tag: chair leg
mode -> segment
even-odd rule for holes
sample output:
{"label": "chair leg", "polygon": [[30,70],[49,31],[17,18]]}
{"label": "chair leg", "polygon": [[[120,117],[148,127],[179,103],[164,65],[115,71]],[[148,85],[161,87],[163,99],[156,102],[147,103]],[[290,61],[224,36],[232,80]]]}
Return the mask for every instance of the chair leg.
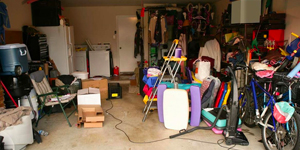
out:
{"label": "chair leg", "polygon": [[52,105],[50,109],[47,114],[49,117],[52,112],[53,107]]}
{"label": "chair leg", "polygon": [[77,106],[76,105],[73,99],[72,102],[74,106],[76,111],[78,112]]}
{"label": "chair leg", "polygon": [[38,117],[38,119],[37,119],[35,127],[37,127],[39,122],[43,115],[43,113],[44,103],[42,103],[40,114]]}
{"label": "chair leg", "polygon": [[61,103],[59,100],[59,102],[60,106],[67,121],[70,127],[72,126],[70,123],[70,122],[67,115],[66,114],[64,108]]}

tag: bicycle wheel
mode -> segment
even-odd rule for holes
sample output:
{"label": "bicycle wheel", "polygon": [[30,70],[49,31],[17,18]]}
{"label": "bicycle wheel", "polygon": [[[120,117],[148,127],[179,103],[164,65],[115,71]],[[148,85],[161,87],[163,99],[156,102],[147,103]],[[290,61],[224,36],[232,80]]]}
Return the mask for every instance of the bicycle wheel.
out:
{"label": "bicycle wheel", "polygon": [[245,86],[242,91],[241,93],[243,94],[241,99],[240,102],[240,118],[245,125],[250,128],[252,128],[256,126],[255,121],[255,111],[253,98],[250,96],[249,92]]}
{"label": "bicycle wheel", "polygon": [[300,131],[300,118],[299,113],[298,115],[296,111],[294,114],[291,118],[286,124],[282,124],[278,122],[274,119],[275,121],[277,131],[273,131],[272,128],[274,128],[273,121],[273,117],[271,112],[270,111],[267,115],[266,113],[266,118],[264,122],[264,126],[262,126],[262,139],[265,149],[269,150],[273,150],[277,149],[282,150],[282,149],[289,150],[294,150],[299,149],[300,143],[300,137],[299,139]]}
{"label": "bicycle wheel", "polygon": [[282,62],[281,66],[277,69],[278,72],[281,71],[288,65],[289,61],[290,60],[286,59]]}

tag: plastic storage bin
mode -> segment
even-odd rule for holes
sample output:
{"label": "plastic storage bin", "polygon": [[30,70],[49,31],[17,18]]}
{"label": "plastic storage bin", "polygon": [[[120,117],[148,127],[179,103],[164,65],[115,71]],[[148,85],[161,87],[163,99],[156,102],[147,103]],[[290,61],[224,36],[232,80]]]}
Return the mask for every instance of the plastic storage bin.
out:
{"label": "plastic storage bin", "polygon": [[74,72],[71,74],[77,78],[82,79],[88,79],[88,74],[90,73],[86,72]]}
{"label": "plastic storage bin", "polygon": [[26,73],[28,70],[28,66],[27,49],[25,44],[6,44],[8,45],[4,45],[0,46],[0,75],[21,75],[22,73]]}
{"label": "plastic storage bin", "polygon": [[108,99],[121,99],[122,97],[122,88],[119,83],[109,83],[108,86]]}
{"label": "plastic storage bin", "polygon": [[26,115],[28,116],[24,116],[21,118],[23,123],[21,124],[8,127],[4,130],[0,132],[0,136],[3,136],[4,138],[3,142],[5,143],[4,146],[5,149],[17,150],[24,149],[24,146],[25,148],[27,144],[31,144],[34,142],[33,137],[33,133],[32,128],[31,119],[30,115]]}

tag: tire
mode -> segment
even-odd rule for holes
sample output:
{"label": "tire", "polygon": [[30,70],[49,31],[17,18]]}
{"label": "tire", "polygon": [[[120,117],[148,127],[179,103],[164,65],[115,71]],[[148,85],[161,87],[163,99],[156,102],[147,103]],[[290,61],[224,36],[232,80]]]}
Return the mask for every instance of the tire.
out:
{"label": "tire", "polygon": [[285,59],[281,65],[277,70],[278,72],[281,71],[288,65],[289,61],[288,59]]}
{"label": "tire", "polygon": [[[266,150],[281,149],[291,150],[295,150],[299,149],[300,143],[300,115],[295,112],[289,121],[288,124],[281,124],[274,119],[276,123],[276,127],[277,131],[273,133],[272,129],[264,126],[262,126],[262,131],[261,129],[262,135],[262,139],[264,146]],[[272,113],[270,112],[268,113],[267,113],[263,124],[265,125],[268,124],[272,126],[273,126],[273,120]],[[288,125],[290,132],[286,131],[286,129],[287,125]],[[281,143],[278,143],[278,138],[280,138]],[[285,144],[284,145],[284,146],[281,145]]]}
{"label": "tire", "polygon": [[249,92],[245,86],[242,91],[243,95],[240,101],[240,118],[241,120],[247,127],[252,128],[256,126],[255,121],[255,111],[253,98],[250,96]]}

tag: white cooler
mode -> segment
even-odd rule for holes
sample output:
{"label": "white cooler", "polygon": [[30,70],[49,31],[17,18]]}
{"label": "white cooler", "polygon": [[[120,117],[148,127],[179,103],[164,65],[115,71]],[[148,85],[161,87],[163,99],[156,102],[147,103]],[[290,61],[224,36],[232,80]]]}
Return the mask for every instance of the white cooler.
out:
{"label": "white cooler", "polygon": [[8,127],[4,130],[0,132],[0,136],[2,136],[5,138],[3,139],[4,145],[4,149],[18,150],[23,149],[25,148],[27,144],[31,144],[34,142],[33,138],[33,134],[31,120],[30,114],[22,117],[22,122],[24,123],[17,125]]}

